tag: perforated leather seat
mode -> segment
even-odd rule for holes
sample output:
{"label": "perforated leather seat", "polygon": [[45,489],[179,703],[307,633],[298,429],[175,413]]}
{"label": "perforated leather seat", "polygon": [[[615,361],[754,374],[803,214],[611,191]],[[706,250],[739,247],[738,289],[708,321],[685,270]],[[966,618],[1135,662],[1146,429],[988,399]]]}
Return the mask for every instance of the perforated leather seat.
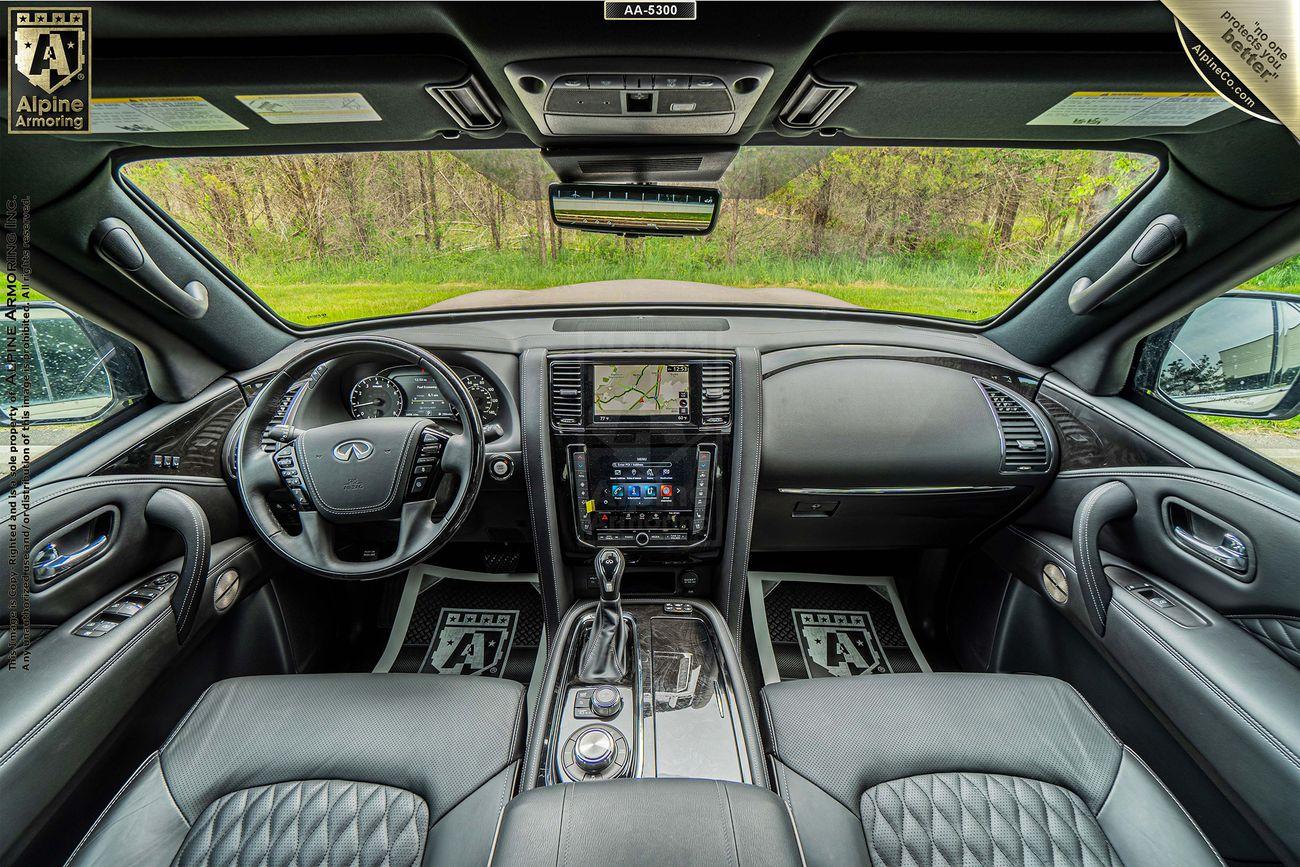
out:
{"label": "perforated leather seat", "polygon": [[499,816],[513,789],[520,759],[524,690],[516,682],[457,676],[344,674],[241,678],[218,682],[204,694],[156,754],[146,760],[97,821],[70,860],[75,865],[321,865],[388,866],[487,864]]}
{"label": "perforated leather seat", "polygon": [[909,865],[1140,865],[1222,865],[1221,860],[1183,809],[1133,752],[1126,748],[1073,689],[1061,681],[1034,676],[948,673],[879,675],[784,682],[764,688],[763,702],[778,790],[791,808],[809,866],[838,864]]}

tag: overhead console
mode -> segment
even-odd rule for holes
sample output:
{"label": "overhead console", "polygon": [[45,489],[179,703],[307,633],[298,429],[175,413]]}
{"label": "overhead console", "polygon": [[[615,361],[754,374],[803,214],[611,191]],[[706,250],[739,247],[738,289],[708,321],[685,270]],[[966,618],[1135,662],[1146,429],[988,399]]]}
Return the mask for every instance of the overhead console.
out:
{"label": "overhead console", "polygon": [[[657,351],[602,354],[552,355],[549,360],[550,421],[555,463],[563,468],[556,483],[566,547],[574,559],[585,564],[596,547],[612,546],[634,552],[630,588],[648,593],[702,593],[711,584],[711,563],[720,548],[727,515],[724,478],[730,463],[735,357],[726,353]],[[589,588],[580,585],[594,579],[581,572],[579,591]]]}
{"label": "overhead console", "polygon": [[527,61],[506,65],[505,71],[515,91],[543,135],[560,136],[649,135],[686,136],[723,136],[738,133],[773,75],[773,68],[764,64],[702,59],[588,59]]}

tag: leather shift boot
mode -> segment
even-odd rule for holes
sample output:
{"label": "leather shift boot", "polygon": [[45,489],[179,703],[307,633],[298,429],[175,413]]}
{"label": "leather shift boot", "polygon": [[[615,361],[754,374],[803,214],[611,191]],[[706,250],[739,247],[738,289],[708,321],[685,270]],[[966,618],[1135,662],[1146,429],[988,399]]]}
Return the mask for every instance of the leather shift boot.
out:
{"label": "leather shift boot", "polygon": [[617,599],[611,601],[601,600],[598,605],[592,631],[579,661],[578,678],[584,684],[609,684],[622,682],[626,674],[627,627],[622,618],[621,603]]}

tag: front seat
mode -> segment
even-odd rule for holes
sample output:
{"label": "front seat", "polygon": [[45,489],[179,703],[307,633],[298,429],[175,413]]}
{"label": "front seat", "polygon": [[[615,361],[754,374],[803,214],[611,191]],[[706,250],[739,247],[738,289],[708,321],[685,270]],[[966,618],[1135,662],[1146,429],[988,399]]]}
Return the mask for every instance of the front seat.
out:
{"label": "front seat", "polygon": [[809,867],[834,864],[909,865],[1131,865],[1223,865],[1218,855],[1170,793],[1133,752],[1126,748],[1071,686],[1055,679],[1023,675],[940,673],[822,678],[773,684],[763,690],[771,756],[780,793],[791,809]]}
{"label": "front seat", "polygon": [[69,860],[74,865],[320,865],[393,866],[487,864],[499,816],[514,787],[520,761],[524,690],[518,683],[488,678],[423,674],[329,674],[237,678],[216,683],[198,701],[158,751],[148,758],[111,802]]}

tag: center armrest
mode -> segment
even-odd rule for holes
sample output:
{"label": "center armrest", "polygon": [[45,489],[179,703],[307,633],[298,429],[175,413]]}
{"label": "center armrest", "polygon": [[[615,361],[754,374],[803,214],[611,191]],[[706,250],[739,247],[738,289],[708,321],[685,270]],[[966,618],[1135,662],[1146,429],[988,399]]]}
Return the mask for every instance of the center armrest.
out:
{"label": "center armrest", "polygon": [[673,863],[709,863],[747,865],[803,865],[799,843],[786,805],[769,790],[747,784],[691,779],[640,779],[546,786],[529,791],[511,801],[505,810],[492,857],[492,864],[549,863],[605,863],[625,865],[659,865]]}

